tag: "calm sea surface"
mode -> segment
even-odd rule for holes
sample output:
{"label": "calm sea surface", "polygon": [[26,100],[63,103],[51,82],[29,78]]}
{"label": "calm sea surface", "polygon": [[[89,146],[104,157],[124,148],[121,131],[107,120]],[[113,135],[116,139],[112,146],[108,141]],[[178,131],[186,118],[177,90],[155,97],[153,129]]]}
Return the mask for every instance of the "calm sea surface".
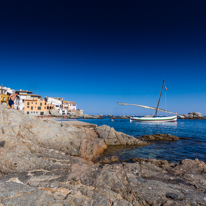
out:
{"label": "calm sea surface", "polygon": [[198,159],[206,162],[206,120],[177,120],[177,123],[156,123],[134,122],[130,123],[129,119],[114,119],[114,122],[112,122],[107,118],[102,119],[96,119],[80,120],[83,121],[99,125],[97,126],[106,125],[113,127],[117,131],[119,131],[135,137],[139,137],[143,135],[153,134],[160,133],[168,134],[190,139],[183,139],[178,141],[170,142],[157,142],[152,145],[141,147],[127,147],[123,146],[119,147],[110,147],[103,156],[118,155],[121,160],[127,160],[138,157],[147,158],[163,159],[174,162],[177,162],[183,159],[193,159],[198,158]]}

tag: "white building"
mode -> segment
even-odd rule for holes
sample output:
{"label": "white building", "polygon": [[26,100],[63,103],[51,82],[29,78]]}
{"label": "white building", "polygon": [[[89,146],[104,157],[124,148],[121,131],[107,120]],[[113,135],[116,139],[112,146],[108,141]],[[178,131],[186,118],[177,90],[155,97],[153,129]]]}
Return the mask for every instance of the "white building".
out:
{"label": "white building", "polygon": [[7,95],[7,91],[4,87],[0,86],[0,94],[2,94]]}
{"label": "white building", "polygon": [[67,115],[67,110],[65,109],[61,109],[60,108],[59,113],[63,115]]}
{"label": "white building", "polygon": [[38,98],[36,99],[40,100],[42,99],[40,95],[32,94],[34,93],[27,90],[22,90],[20,89],[19,91],[15,91],[19,93],[18,97],[17,95],[14,102],[14,107],[15,109],[24,110],[25,102],[25,100],[34,100],[34,98]]}
{"label": "white building", "polygon": [[4,86],[3,88],[1,85],[1,89],[3,93],[2,94],[4,93],[6,95],[10,95],[16,92],[15,91],[15,90],[12,89]]}
{"label": "white building", "polygon": [[45,97],[45,101],[46,100],[48,104],[51,104],[55,106],[55,109],[60,111],[61,108],[62,110],[63,106],[62,100],[60,100],[50,97]]}
{"label": "white building", "polygon": [[77,106],[78,105],[74,102],[70,101],[69,102],[68,106],[69,104],[69,110],[76,110]]}

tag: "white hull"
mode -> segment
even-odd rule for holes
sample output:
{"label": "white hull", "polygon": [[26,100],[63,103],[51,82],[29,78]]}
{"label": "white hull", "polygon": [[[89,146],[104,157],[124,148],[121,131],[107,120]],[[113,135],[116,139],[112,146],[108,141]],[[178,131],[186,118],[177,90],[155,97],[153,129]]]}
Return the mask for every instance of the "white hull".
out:
{"label": "white hull", "polygon": [[132,117],[130,118],[130,122],[134,121],[138,121],[153,122],[176,122],[177,120],[177,116],[169,116],[165,117]]}

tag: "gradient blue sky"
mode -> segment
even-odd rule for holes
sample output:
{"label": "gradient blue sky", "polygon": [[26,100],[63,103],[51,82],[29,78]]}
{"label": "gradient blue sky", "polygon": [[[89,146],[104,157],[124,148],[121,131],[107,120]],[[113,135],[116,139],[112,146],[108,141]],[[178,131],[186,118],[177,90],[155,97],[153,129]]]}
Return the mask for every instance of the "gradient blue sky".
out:
{"label": "gradient blue sky", "polygon": [[[36,1],[32,3],[28,1],[8,1],[0,1],[0,84],[16,89],[26,89],[34,92],[44,96],[62,97],[77,103],[79,109],[83,109],[85,113],[91,114],[138,115],[153,114],[154,111],[130,106],[120,106],[115,102],[124,102],[140,104],[151,106],[156,106],[163,79],[165,79],[167,88],[167,109],[174,112],[183,113],[194,111],[200,112],[206,115],[206,88],[205,84],[206,74],[206,1],[200,1],[101,1]],[[165,109],[165,92],[163,92],[160,107]]]}

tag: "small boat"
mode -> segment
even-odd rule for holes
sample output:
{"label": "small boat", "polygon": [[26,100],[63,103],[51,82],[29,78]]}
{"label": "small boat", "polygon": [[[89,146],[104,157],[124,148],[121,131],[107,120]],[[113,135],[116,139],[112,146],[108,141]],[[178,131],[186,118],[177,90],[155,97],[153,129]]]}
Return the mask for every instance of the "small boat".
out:
{"label": "small boat", "polygon": [[[152,122],[176,122],[177,120],[177,115],[179,114],[171,112],[170,112],[166,110],[162,109],[159,108],[159,105],[161,97],[162,92],[165,82],[165,80],[163,80],[163,82],[159,97],[158,104],[157,102],[157,107],[153,107],[141,105],[134,104],[122,103],[117,102],[119,103],[117,104],[124,105],[136,106],[148,109],[156,110],[155,113],[154,117],[150,116],[140,117],[130,117],[130,122],[135,121],[143,121],[147,122],[145,121]],[[168,113],[175,114],[175,116],[165,116],[157,117],[157,111],[162,111]],[[166,87],[165,88],[166,90]]]}
{"label": "small boat", "polygon": [[146,121],[144,122],[148,121],[161,122],[176,122],[177,120],[177,116],[167,116],[163,117],[132,117],[130,118],[130,122],[135,121]]}

